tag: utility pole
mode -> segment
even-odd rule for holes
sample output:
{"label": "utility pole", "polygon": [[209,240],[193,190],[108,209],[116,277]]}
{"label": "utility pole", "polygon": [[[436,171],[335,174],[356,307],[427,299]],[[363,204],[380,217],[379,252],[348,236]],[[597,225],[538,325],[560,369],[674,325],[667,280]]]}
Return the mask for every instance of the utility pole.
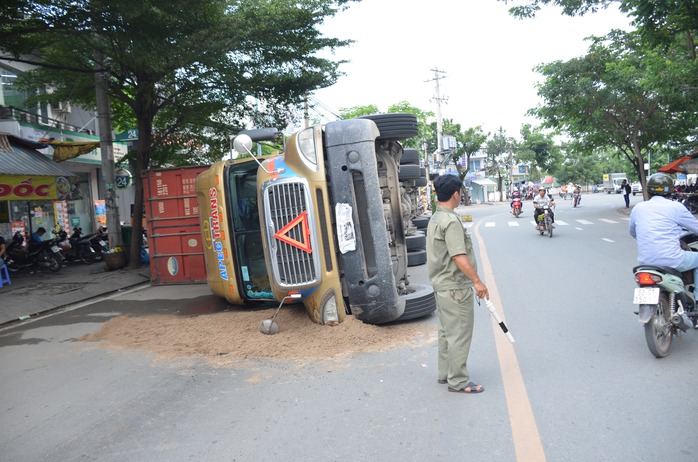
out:
{"label": "utility pole", "polygon": [[426,81],[426,82],[435,81],[435,95],[433,99],[436,101],[437,132],[437,152],[439,160],[441,160],[443,153],[443,127],[441,111],[441,102],[449,99],[441,97],[439,81],[445,77],[442,75],[446,72],[438,69],[439,68],[429,69],[434,72],[434,78]]}
{"label": "utility pole", "polygon": [[[123,244],[119,219],[118,207],[116,201],[115,178],[115,170],[112,139],[112,126],[108,88],[103,63],[104,55],[96,50],[94,54],[95,64],[95,81],[97,113],[102,163],[102,177],[105,187],[105,200],[109,245],[110,250]],[[136,244],[141,241],[135,240]],[[133,219],[140,219],[139,216]]]}

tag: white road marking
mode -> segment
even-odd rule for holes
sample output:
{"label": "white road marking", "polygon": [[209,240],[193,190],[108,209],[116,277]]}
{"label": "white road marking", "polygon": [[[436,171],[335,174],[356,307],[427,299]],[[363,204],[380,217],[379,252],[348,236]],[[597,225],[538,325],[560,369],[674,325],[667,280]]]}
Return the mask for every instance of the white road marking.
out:
{"label": "white road marking", "polygon": [[583,231],[584,229],[579,227],[576,227],[574,228],[580,231]]}
{"label": "white road marking", "polygon": [[568,224],[567,222],[557,219],[559,220],[555,222],[556,225],[567,226]]}
{"label": "white road marking", "polygon": [[583,220],[574,220],[577,222],[584,225],[590,225],[595,224],[589,221],[585,220],[581,219]]}
{"label": "white road marking", "polygon": [[600,221],[611,224],[616,224],[620,222],[609,219],[604,218],[600,218],[599,221]]}
{"label": "white road marking", "polygon": [[509,221],[508,224],[508,226],[513,227],[517,227],[519,226],[519,222],[517,221]]}
{"label": "white road marking", "polygon": [[613,243],[616,242],[612,240],[607,238],[603,238],[601,239],[607,242]]}
{"label": "white road marking", "polygon": [[494,222],[486,222],[485,225],[485,227],[495,227],[496,225],[496,223]]}

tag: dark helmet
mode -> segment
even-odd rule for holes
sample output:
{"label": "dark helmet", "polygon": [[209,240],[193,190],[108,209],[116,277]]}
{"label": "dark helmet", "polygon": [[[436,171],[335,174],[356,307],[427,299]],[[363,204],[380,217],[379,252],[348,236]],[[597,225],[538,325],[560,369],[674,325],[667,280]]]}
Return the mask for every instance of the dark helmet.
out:
{"label": "dark helmet", "polygon": [[647,183],[647,187],[648,191],[651,196],[658,195],[664,196],[670,194],[672,191],[674,186],[674,182],[672,178],[667,174],[663,173],[655,173],[649,177]]}

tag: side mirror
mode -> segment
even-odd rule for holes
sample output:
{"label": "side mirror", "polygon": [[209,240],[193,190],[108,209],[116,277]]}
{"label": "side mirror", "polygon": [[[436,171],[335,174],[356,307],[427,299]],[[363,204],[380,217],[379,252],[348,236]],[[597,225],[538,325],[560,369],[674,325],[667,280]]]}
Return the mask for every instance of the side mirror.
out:
{"label": "side mirror", "polygon": [[245,134],[241,134],[236,136],[233,143],[234,150],[238,153],[247,153],[251,155],[252,141],[251,137]]}

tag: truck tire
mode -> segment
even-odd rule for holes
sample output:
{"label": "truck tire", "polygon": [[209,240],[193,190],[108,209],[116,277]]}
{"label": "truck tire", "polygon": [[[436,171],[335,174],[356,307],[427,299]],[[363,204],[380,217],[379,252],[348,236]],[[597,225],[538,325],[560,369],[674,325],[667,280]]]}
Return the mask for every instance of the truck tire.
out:
{"label": "truck tire", "polygon": [[379,130],[380,134],[377,139],[386,140],[405,140],[418,135],[418,125],[416,116],[412,114],[393,113],[387,114],[377,114],[359,117],[371,120],[375,123]]}
{"label": "truck tire", "polygon": [[407,255],[408,257],[408,267],[418,266],[425,264],[427,259],[426,250],[416,250],[414,251],[408,251]]}
{"label": "truck tire", "polygon": [[421,215],[423,216],[419,216],[412,219],[412,223],[419,229],[426,229],[428,225],[429,221],[431,217],[430,215]]}
{"label": "truck tire", "polygon": [[420,160],[419,157],[419,153],[417,149],[405,148],[402,156],[400,159],[400,165],[419,165]]}
{"label": "truck tire", "polygon": [[420,178],[420,169],[419,165],[406,164],[408,165],[400,165],[399,170],[399,181],[414,180]]}
{"label": "truck tire", "polygon": [[432,286],[428,285],[415,284],[411,284],[407,287],[411,290],[415,290],[411,294],[403,296],[406,301],[405,312],[395,321],[397,322],[409,320],[431,315],[436,309],[436,304],[434,292]]}
{"label": "truck tire", "polygon": [[427,179],[424,177],[420,177],[422,178],[415,179],[414,182],[414,186],[419,187],[423,187],[427,185]]}
{"label": "truck tire", "polygon": [[415,250],[422,250],[426,248],[426,236],[424,232],[419,231],[412,235],[405,236],[406,245],[408,252]]}

